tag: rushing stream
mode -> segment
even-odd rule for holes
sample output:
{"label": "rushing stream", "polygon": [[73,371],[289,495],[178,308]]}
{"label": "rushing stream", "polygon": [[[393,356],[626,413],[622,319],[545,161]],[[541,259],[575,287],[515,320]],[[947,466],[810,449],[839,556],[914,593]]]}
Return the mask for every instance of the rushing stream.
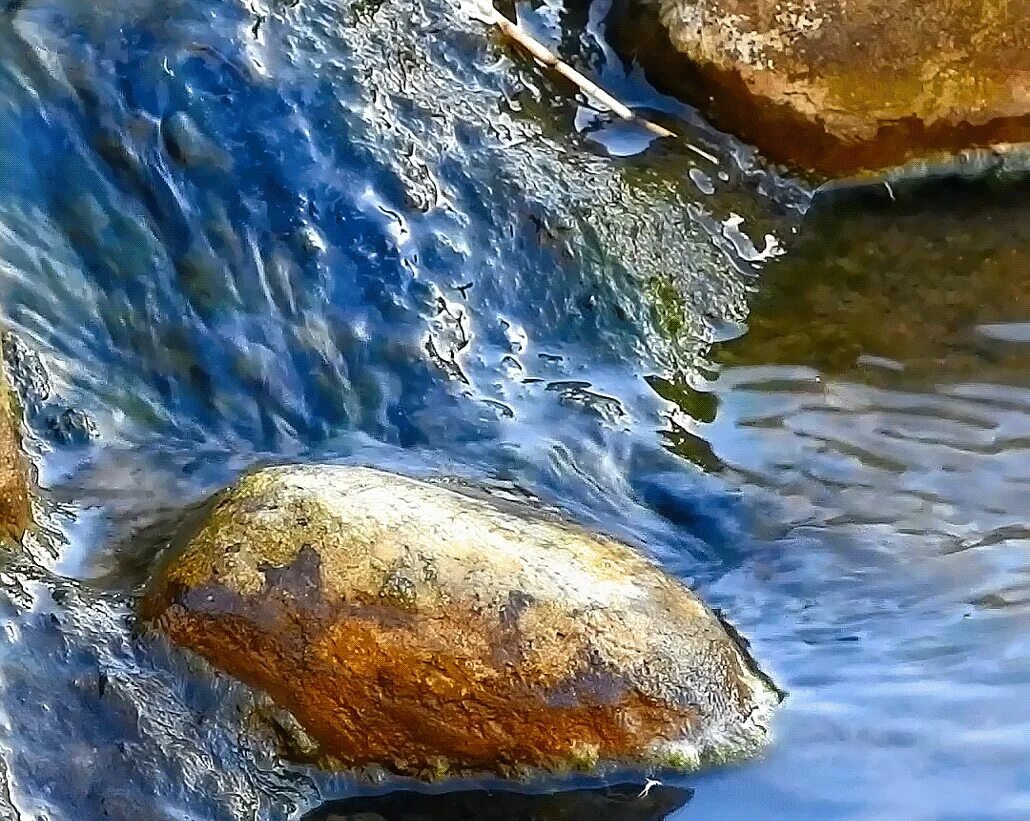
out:
{"label": "rushing stream", "polygon": [[[680,144],[652,145],[636,129],[608,121],[503,46],[454,0],[15,0],[0,5],[0,308],[7,329],[6,362],[25,409],[26,447],[38,472],[37,531],[0,564],[0,819],[333,818],[663,818],[1021,818],[1030,811],[1030,198],[1019,180],[991,187],[935,185],[885,197],[810,194],[623,68],[603,43],[603,8],[519,7],[535,31],[719,159],[716,165]],[[585,524],[636,542],[727,614],[786,691],[775,744],[761,761],[671,779],[646,808],[585,778],[562,782],[568,796],[528,799],[465,783],[459,795],[367,797],[411,784],[368,773],[331,776],[284,762],[259,714],[261,698],[135,628],[132,603],[185,512],[252,464],[298,459],[365,463],[419,475],[451,475],[562,507]]]}

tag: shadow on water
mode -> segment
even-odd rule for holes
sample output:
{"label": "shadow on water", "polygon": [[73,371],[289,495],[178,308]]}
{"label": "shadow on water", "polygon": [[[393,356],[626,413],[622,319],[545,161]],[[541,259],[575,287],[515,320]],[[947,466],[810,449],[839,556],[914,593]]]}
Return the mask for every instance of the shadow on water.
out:
{"label": "shadow on water", "polygon": [[480,790],[433,794],[402,792],[373,797],[356,797],[330,803],[305,815],[303,821],[661,821],[687,804],[693,791],[659,785],[645,791],[643,785],[621,784],[598,789],[539,794]]}
{"label": "shadow on water", "polygon": [[909,386],[973,379],[979,382],[1015,383],[1026,377],[1028,362],[1026,314],[1030,291],[1030,178],[1002,183],[977,183],[945,180],[918,182],[887,195],[879,188],[828,194],[816,201],[788,255],[767,267],[761,293],[753,300],[747,335],[722,349],[717,358],[726,365],[779,364],[812,366],[825,375],[843,376],[870,384]]}

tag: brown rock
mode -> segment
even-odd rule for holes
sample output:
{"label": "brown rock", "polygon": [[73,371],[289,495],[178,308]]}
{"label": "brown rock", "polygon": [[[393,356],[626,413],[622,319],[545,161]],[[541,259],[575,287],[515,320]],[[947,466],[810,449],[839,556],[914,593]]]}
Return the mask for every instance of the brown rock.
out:
{"label": "brown rock", "polygon": [[623,53],[638,57],[655,81],[700,106],[717,124],[759,147],[768,157],[834,176],[886,167],[936,153],[1030,141],[1030,2],[1024,0],[653,0],[617,0],[608,24],[609,35]]}
{"label": "brown rock", "polygon": [[[30,511],[26,466],[20,447],[19,425],[16,408],[9,391],[3,371],[0,366],[0,541],[7,539],[20,540],[29,521]],[[2,341],[0,341],[0,361],[2,361]]]}
{"label": "brown rock", "polygon": [[461,771],[588,767],[607,760],[687,767],[749,755],[763,745],[777,692],[718,620],[688,589],[627,547],[570,525],[499,507],[448,489],[365,468],[298,466],[265,470],[245,478],[218,501],[205,524],[167,565],[144,600],[143,614],[178,643],[271,695],[340,766],[378,764],[403,773],[426,775]]}

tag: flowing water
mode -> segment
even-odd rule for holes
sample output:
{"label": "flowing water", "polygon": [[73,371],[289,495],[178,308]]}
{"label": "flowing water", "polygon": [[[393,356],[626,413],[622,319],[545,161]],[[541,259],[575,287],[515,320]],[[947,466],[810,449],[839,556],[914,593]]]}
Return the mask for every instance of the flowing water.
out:
{"label": "flowing water", "polygon": [[[0,819],[331,818],[375,812],[386,818],[870,818],[1019,818],[1030,811],[1030,199],[1019,180],[988,186],[915,185],[887,199],[845,191],[812,195],[619,64],[600,37],[603,7],[518,7],[534,30],[719,160],[712,163],[681,144],[650,145],[641,130],[608,121],[563,86],[499,45],[458,0],[13,0],[0,7],[0,289],[9,369],[24,405],[26,445],[39,476],[38,530],[0,565]],[[646,807],[584,778],[530,789],[577,788],[559,798],[507,796],[485,781],[453,795],[373,797],[401,785],[372,774],[328,775],[284,762],[260,721],[261,698],[135,628],[132,606],[176,524],[190,508],[253,464],[298,459],[374,464],[416,475],[451,475],[562,507],[588,525],[634,541],[726,613],[788,695],[769,754],[754,762],[671,779]]]}

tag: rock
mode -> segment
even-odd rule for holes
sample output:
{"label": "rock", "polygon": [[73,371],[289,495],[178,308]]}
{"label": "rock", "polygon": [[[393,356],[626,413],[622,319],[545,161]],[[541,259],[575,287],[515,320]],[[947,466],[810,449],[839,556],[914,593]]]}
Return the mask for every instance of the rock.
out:
{"label": "rock", "polygon": [[651,763],[685,768],[747,756],[763,745],[778,692],[748,657],[744,646],[691,592],[629,547],[522,509],[506,509],[443,487],[365,468],[292,466],[262,470],[241,480],[214,503],[206,520],[167,563],[144,598],[141,614],[178,643],[267,694],[293,714],[336,767],[373,765],[424,777],[478,770],[514,774],[532,768],[587,769],[603,761]]}
{"label": "rock", "polygon": [[72,408],[64,408],[59,410],[55,410],[48,414],[45,420],[45,424],[50,439],[57,444],[69,446],[81,446],[99,437],[99,431],[94,420],[79,410]]}
{"label": "rock", "polygon": [[896,165],[914,158],[977,147],[1030,142],[1030,12],[1025,2],[1001,3],[988,0],[960,3],[946,0],[616,0],[607,25],[609,37],[624,55],[637,57],[656,83],[698,105],[717,125],[758,146],[770,158],[835,176]]}
{"label": "rock", "polygon": [[186,167],[211,170],[216,169],[228,170],[231,166],[231,159],[228,153],[205,133],[189,115],[181,110],[170,115],[162,122],[161,131],[165,145],[171,157],[176,161]]}
{"label": "rock", "polygon": [[[0,365],[0,541],[8,539],[19,540],[29,523],[30,511],[26,465],[20,446],[19,423],[16,406],[10,394],[2,367]],[[4,357],[0,347],[0,363]]]}

